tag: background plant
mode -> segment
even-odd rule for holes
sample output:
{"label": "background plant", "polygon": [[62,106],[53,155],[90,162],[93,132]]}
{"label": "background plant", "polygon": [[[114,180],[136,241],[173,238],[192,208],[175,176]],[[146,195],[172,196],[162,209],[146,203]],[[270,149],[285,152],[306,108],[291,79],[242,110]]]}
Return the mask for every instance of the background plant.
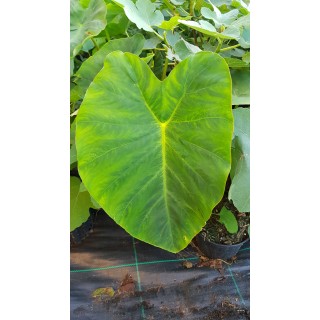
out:
{"label": "background plant", "polygon": [[[70,107],[71,121],[71,133],[74,133],[77,112],[89,86],[97,74],[102,68],[107,55],[114,51],[130,52],[138,56],[147,62],[152,71],[158,78],[163,80],[179,63],[191,55],[201,51],[215,52],[225,59],[229,67],[232,78],[232,102],[234,110],[235,128],[232,146],[232,153],[231,184],[229,192],[229,198],[240,212],[249,212],[249,117],[250,91],[249,87],[250,67],[250,10],[248,1],[234,0],[187,1],[177,0],[173,1],[129,0],[106,1],[98,0],[71,0],[71,46],[70,50],[71,64],[71,102]],[[73,136],[71,136],[70,149],[71,154],[70,163],[73,174],[77,171],[77,155]],[[77,223],[71,226],[80,224],[81,218]]]}

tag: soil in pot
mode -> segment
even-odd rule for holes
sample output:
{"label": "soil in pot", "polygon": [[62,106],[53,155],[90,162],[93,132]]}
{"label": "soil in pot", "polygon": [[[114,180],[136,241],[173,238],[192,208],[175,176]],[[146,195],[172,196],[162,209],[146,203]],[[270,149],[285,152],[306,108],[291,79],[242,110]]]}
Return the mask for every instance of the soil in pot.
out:
{"label": "soil in pot", "polygon": [[[212,259],[229,259],[236,255],[243,244],[249,239],[248,228],[250,221],[250,217],[249,213],[240,213],[226,197],[214,208],[214,209],[212,214],[206,225],[200,233],[195,237],[195,242],[198,248],[204,255]],[[219,213],[224,206],[233,213],[238,223],[238,232],[233,234],[229,233],[224,225],[219,222]]]}

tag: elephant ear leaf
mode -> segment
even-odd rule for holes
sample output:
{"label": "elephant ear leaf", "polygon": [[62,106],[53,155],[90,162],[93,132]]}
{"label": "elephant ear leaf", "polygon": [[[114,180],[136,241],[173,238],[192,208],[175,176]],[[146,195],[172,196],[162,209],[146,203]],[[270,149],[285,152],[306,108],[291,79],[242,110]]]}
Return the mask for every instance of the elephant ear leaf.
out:
{"label": "elephant ear leaf", "polygon": [[107,56],[104,67],[96,76],[87,91],[77,116],[76,142],[78,157],[78,169],[83,182],[92,196],[115,221],[134,237],[151,244],[172,252],[178,252],[187,246],[195,235],[201,230],[210,216],[213,208],[222,198],[231,165],[231,144],[233,128],[233,118],[231,106],[231,78],[227,64],[219,55],[209,52],[200,52],[190,56],[177,65],[164,81],[159,81],[144,61],[133,54],[116,51]]}

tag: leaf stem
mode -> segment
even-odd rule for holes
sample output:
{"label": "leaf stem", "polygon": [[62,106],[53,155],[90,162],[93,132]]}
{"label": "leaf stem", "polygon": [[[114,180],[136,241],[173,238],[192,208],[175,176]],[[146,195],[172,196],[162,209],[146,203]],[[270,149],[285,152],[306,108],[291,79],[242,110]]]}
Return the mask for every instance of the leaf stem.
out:
{"label": "leaf stem", "polygon": [[168,62],[169,62],[168,58],[166,58],[164,66],[162,75],[161,80],[164,80],[166,77],[167,70],[168,66]]}
{"label": "leaf stem", "polygon": [[97,50],[99,50],[100,49],[97,43],[94,38],[90,38],[94,45]]}
{"label": "leaf stem", "polygon": [[105,33],[108,41],[112,40],[111,39],[110,35],[107,29],[105,29]]}
{"label": "leaf stem", "polygon": [[194,16],[194,8],[195,0],[190,0],[190,15],[193,16]]}
{"label": "leaf stem", "polygon": [[231,46],[226,48],[220,49],[220,52],[222,52],[226,51],[231,50],[240,46],[240,44],[236,44],[238,45]]}
{"label": "leaf stem", "polygon": [[215,53],[221,52],[220,51],[220,49],[222,45],[222,42],[220,38],[217,38],[218,42],[218,45],[215,51]]}
{"label": "leaf stem", "polygon": [[167,0],[163,0],[164,4],[175,14],[175,10],[176,8]]}

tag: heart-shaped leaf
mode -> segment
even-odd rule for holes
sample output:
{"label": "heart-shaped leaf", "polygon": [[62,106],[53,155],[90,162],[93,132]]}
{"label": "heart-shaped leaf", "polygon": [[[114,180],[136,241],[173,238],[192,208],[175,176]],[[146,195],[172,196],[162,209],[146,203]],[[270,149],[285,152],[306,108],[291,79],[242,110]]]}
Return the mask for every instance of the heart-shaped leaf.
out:
{"label": "heart-shaped leaf", "polygon": [[201,229],[210,216],[213,208],[222,198],[227,177],[230,170],[233,121],[231,106],[231,78],[227,64],[219,55],[207,52],[200,52],[185,59],[172,70],[168,78],[161,82],[151,71],[147,64],[131,53],[113,52],[107,56],[104,67],[94,79],[87,92],[77,116],[76,140],[79,172],[88,191],[108,214],[134,237],[172,252],[178,252],[187,246],[191,240]]}

